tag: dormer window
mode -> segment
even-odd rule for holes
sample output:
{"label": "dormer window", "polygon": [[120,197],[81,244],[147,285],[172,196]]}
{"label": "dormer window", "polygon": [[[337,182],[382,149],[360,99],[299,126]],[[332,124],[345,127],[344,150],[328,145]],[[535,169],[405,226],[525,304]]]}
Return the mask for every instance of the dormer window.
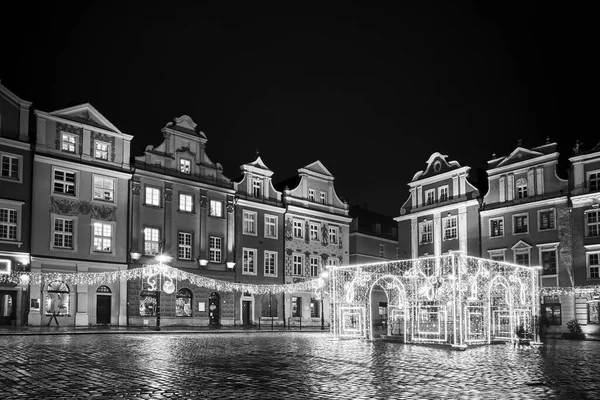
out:
{"label": "dormer window", "polygon": [[181,159],[180,160],[180,172],[186,174],[190,174],[191,172],[191,162],[189,159],[185,159],[183,158]]}
{"label": "dormer window", "polygon": [[254,179],[253,182],[253,196],[256,198],[262,198],[262,183],[260,180],[256,179]]}
{"label": "dormer window", "polygon": [[435,203],[435,189],[430,189],[432,190],[427,190],[425,193],[426,205],[431,205]]}
{"label": "dormer window", "polygon": [[438,189],[438,196],[439,202],[443,202],[448,200],[448,186],[443,186],[439,188]]}
{"label": "dormer window", "polygon": [[308,200],[311,202],[315,202],[316,200],[315,194],[315,190],[313,189],[308,189]]}
{"label": "dormer window", "polygon": [[522,199],[527,197],[527,180],[523,178],[517,180],[516,185],[516,198],[518,199]]}
{"label": "dormer window", "polygon": [[95,142],[94,145],[95,149],[94,156],[97,159],[109,161],[108,160],[109,144],[104,142]]}
{"label": "dormer window", "polygon": [[325,204],[327,203],[326,198],[326,193],[324,192],[320,192],[320,202],[321,204]]}
{"label": "dormer window", "polygon": [[600,190],[600,172],[589,173],[589,191],[591,192]]}
{"label": "dormer window", "polygon": [[66,152],[75,153],[76,153],[77,140],[77,136],[72,134],[64,133],[64,131],[61,135],[61,150]]}

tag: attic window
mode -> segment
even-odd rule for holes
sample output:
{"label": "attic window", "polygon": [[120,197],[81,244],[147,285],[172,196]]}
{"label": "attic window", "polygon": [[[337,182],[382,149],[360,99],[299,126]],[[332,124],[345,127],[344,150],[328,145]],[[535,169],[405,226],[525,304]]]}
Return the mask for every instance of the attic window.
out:
{"label": "attic window", "polygon": [[180,171],[181,173],[190,174],[191,172],[191,161],[187,159],[182,158],[181,160],[180,158]]}
{"label": "attic window", "polygon": [[516,185],[516,194],[518,199],[526,198],[527,196],[527,183],[526,179],[522,178],[517,180]]}
{"label": "attic window", "polygon": [[434,163],[433,168],[435,173],[436,171],[436,173],[440,171],[441,169],[441,164],[439,160],[438,160]]}

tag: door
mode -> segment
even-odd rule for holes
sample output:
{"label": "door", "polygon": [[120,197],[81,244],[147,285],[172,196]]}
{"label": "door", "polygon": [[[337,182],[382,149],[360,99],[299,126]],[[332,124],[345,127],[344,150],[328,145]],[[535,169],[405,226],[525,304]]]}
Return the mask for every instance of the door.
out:
{"label": "door", "polygon": [[250,325],[251,323],[250,313],[251,309],[251,302],[249,301],[243,301],[242,304],[242,319],[243,325]]}
{"label": "door", "polygon": [[208,305],[209,313],[209,325],[219,325],[220,305],[220,298],[218,293],[212,292],[209,297],[209,307]]}
{"label": "door", "polygon": [[111,324],[111,296],[103,295],[97,295],[97,304],[96,317],[97,315],[96,324]]}
{"label": "door", "polygon": [[3,291],[5,292],[0,292],[0,325],[11,325],[11,320],[16,321],[16,299],[15,292]]}

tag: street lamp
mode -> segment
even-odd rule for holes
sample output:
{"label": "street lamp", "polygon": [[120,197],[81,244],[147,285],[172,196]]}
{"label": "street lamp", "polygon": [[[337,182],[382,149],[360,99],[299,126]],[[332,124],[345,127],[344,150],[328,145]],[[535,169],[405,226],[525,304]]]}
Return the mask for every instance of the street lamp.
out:
{"label": "street lamp", "polygon": [[160,307],[161,289],[163,270],[163,263],[166,263],[172,260],[172,257],[162,253],[158,255],[157,254],[156,259],[159,263],[159,283],[157,286],[157,294],[156,325],[156,330],[159,331],[161,330],[160,323],[160,312],[161,314]]}
{"label": "street lamp", "polygon": [[323,287],[321,289],[321,330],[325,330],[324,319],[324,310],[323,306],[324,302],[323,300],[324,298],[325,290],[324,292],[325,281],[328,277],[328,271],[325,270],[320,273],[320,277],[322,278],[322,283]]}

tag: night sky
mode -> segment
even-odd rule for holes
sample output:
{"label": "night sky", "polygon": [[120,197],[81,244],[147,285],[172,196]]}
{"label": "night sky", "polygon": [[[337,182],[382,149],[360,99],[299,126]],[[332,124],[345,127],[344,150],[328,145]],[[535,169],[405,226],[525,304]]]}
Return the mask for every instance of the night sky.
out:
{"label": "night sky", "polygon": [[407,184],[435,150],[472,168],[471,181],[477,181],[491,154],[505,155],[514,149],[520,137],[527,148],[542,145],[547,136],[558,142],[563,158],[570,156],[576,138],[590,149],[600,140],[597,117],[599,102],[597,24],[590,9],[551,8],[545,3],[497,7],[470,3],[399,7],[395,9],[343,9],[345,15],[303,16],[258,16],[258,10],[241,10],[231,5],[229,10],[144,5],[140,8],[123,2],[117,6],[99,5],[22,5],[19,12],[3,15],[3,54],[0,69],[1,83],[36,108],[47,112],[88,102],[125,133],[134,135],[132,155],[141,155],[145,146],[161,143],[161,128],[176,117],[187,113],[208,136],[207,153],[213,162],[221,163],[228,178],[240,176],[239,166],[254,160],[257,149],[278,182],[295,174],[297,169],[319,159],[334,175],[337,194],[352,204],[368,203],[369,209],[396,217],[408,194]]}

